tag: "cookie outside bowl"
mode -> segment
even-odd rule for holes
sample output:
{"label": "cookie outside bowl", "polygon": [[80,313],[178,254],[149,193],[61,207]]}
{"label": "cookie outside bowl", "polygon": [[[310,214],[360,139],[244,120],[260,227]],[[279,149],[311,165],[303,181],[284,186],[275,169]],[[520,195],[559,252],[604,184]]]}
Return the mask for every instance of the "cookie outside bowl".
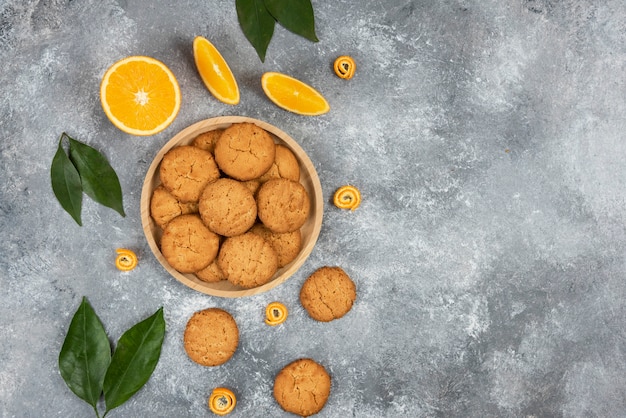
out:
{"label": "cookie outside bowl", "polygon": [[[142,188],[140,207],[142,226],[151,251],[168,273],[181,283],[199,292],[218,297],[234,298],[259,294],[267,291],[277,286],[285,281],[297,271],[307,259],[316,243],[320,232],[323,215],[323,199],[321,185],[319,178],[311,160],[297,142],[285,132],[266,122],[252,118],[240,116],[226,116],[202,120],[182,130],[171,139],[160,149],[148,169]],[[302,247],[300,252],[294,260],[277,271],[270,281],[261,286],[249,289],[237,287],[227,280],[215,282],[206,282],[199,279],[193,274],[183,274],[174,269],[163,256],[159,247],[162,234],[162,230],[153,220],[150,213],[150,200],[153,192],[161,183],[159,175],[159,165],[164,155],[172,148],[183,145],[190,145],[198,135],[214,130],[223,130],[236,123],[252,123],[268,132],[276,144],[284,145],[290,149],[297,158],[300,168],[300,182],[308,192],[311,204],[309,217],[301,229],[302,237]]]}

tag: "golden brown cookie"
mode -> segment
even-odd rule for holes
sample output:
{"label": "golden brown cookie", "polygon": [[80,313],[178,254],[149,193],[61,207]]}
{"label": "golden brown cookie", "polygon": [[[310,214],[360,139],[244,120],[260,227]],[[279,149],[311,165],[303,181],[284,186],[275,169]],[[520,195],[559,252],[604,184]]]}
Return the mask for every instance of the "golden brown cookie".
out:
{"label": "golden brown cookie", "polygon": [[219,178],[220,173],[212,154],[209,152],[193,146],[187,145],[173,148],[166,153],[161,162],[159,170],[161,180],[165,188],[180,201],[185,202],[197,202],[203,190],[207,184]]}
{"label": "golden brown cookie", "polygon": [[262,184],[258,191],[256,196],[258,215],[263,224],[273,232],[280,233],[292,232],[300,228],[306,221],[308,217],[310,209],[310,198],[304,186],[298,182],[292,180],[282,179],[272,179]]}
{"label": "golden brown cookie", "polygon": [[171,220],[165,227],[161,241],[161,251],[164,257],[173,268],[182,273],[193,273],[205,268],[215,259],[219,249],[219,245],[220,241],[219,236],[209,230],[204,224],[198,215],[192,214],[181,215]]}
{"label": "golden brown cookie", "polygon": [[342,317],[351,309],[356,298],[356,287],[354,283],[344,270],[339,267],[329,267],[325,266],[320,268],[310,275],[303,285],[300,292],[300,301],[302,305],[311,317],[316,320],[324,322],[328,322]]}
{"label": "golden brown cookie", "polygon": [[306,358],[295,361],[285,366],[276,376],[273,389],[273,394],[275,399],[284,410],[303,417],[313,415],[321,411],[325,405],[329,396],[331,387],[331,377],[323,366],[311,359]]}
{"label": "golden brown cookie", "polygon": [[217,129],[210,131],[206,132],[199,135],[193,140],[192,145],[207,151],[213,153],[215,144],[221,135],[223,131],[222,129]]}
{"label": "golden brown cookie", "polygon": [[284,267],[296,258],[301,249],[302,238],[300,229],[295,231],[286,233],[274,233],[262,224],[256,223],[250,230],[250,231],[262,237],[276,250],[278,257],[278,268]]}
{"label": "golden brown cookie", "polygon": [[255,222],[257,215],[257,209],[254,197],[248,188],[242,183],[233,179],[221,178],[206,186],[200,198],[199,205],[200,216],[207,227],[212,231],[220,235],[228,237],[242,234],[248,230]]}
{"label": "golden brown cookie", "polygon": [[216,143],[214,151],[215,159],[220,169],[230,176],[238,180],[245,181],[257,178],[264,174],[271,166],[275,158],[275,145],[269,133],[252,123],[238,123],[226,128]]}
{"label": "golden brown cookie", "polygon": [[233,355],[237,348],[239,340],[239,331],[236,322],[230,313],[218,308],[209,308],[194,313],[187,323],[184,333],[184,347],[190,359],[199,364],[206,366],[218,366],[228,361]]}
{"label": "golden brown cookie", "polygon": [[232,284],[245,288],[251,288],[263,285],[269,281],[278,269],[278,255],[272,246],[260,236],[251,232],[248,232],[244,234],[228,238],[223,243],[218,255],[218,265],[226,277]]}
{"label": "golden brown cookie", "polygon": [[274,162],[268,171],[258,179],[263,183],[273,178],[284,178],[299,182],[300,176],[300,167],[297,158],[289,148],[281,144],[276,144],[275,158]]}
{"label": "golden brown cookie", "polygon": [[162,228],[171,220],[176,217],[183,214],[196,213],[198,212],[198,205],[194,202],[184,203],[177,200],[163,185],[160,185],[153,191],[150,202],[150,214],[155,223]]}
{"label": "golden brown cookie", "polygon": [[205,282],[212,283],[218,282],[226,279],[223,273],[217,264],[217,259],[212,262],[205,268],[196,272],[195,273],[196,277],[201,280]]}

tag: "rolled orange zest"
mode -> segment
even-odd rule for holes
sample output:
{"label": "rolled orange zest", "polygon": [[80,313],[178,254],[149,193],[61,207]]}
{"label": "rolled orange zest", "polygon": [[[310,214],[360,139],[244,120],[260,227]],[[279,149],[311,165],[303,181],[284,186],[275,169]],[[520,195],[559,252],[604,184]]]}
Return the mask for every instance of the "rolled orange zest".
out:
{"label": "rolled orange zest", "polygon": [[349,209],[353,211],[360,205],[361,201],[361,195],[359,190],[355,187],[350,185],[346,185],[341,187],[337,189],[334,195],[333,202],[338,208],[343,209]]}
{"label": "rolled orange zest", "polygon": [[216,414],[222,416],[228,414],[233,411],[236,405],[236,398],[234,394],[231,390],[222,387],[218,387],[213,390],[209,398],[208,405],[211,411]]}
{"label": "rolled orange zest", "polygon": [[275,326],[284,322],[288,315],[288,311],[285,305],[279,302],[271,302],[266,308],[266,316],[265,323],[271,326]]}
{"label": "rolled orange zest", "polygon": [[340,56],[335,60],[334,65],[334,71],[337,76],[343,79],[348,79],[352,78],[355,72],[356,66],[355,62],[352,57],[348,56]]}
{"label": "rolled orange zest", "polygon": [[129,271],[135,268],[138,264],[138,260],[136,254],[131,250],[123,248],[118,248],[116,251],[118,255],[116,256],[115,264],[118,269],[122,271]]}

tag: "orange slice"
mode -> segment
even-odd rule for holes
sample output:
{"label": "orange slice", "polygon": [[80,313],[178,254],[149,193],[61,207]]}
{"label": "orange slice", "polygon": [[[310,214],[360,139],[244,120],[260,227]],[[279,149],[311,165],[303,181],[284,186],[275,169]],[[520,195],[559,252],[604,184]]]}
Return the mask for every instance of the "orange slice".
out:
{"label": "orange slice", "polygon": [[201,36],[197,36],[193,42],[193,46],[194,58],[197,69],[205,85],[212,94],[219,100],[228,104],[235,105],[239,103],[240,97],[239,88],[232,72],[227,63],[215,46],[209,41]]}
{"label": "orange slice", "polygon": [[262,88],[270,100],[278,106],[286,110],[302,115],[314,116],[326,113],[331,109],[324,96],[312,87],[294,78],[284,74],[275,72],[268,72],[262,75]]}
{"label": "orange slice", "polygon": [[100,90],[100,98],[103,109],[108,118],[117,128],[132,135],[147,136],[160,132],[172,123],[178,113],[181,103],[181,95],[178,83],[173,73],[161,62],[153,58],[144,56],[132,56],[121,60],[112,65],[106,72],[102,80]]}

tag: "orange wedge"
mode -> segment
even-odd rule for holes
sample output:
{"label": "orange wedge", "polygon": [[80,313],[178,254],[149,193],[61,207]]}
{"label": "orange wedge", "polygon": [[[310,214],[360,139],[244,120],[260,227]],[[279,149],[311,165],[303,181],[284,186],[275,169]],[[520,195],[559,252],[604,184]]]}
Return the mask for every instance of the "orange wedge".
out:
{"label": "orange wedge", "polygon": [[270,100],[278,106],[286,110],[302,115],[314,116],[326,113],[330,110],[330,106],[324,97],[316,90],[312,87],[294,78],[281,73],[273,72],[268,72],[262,75],[262,88]]}
{"label": "orange wedge", "polygon": [[106,72],[102,80],[100,90],[100,98],[103,109],[108,118],[117,128],[132,135],[145,136],[156,134],[171,124],[177,115],[181,104],[181,95],[178,83],[170,69],[161,62],[153,58],[144,56],[132,56],[121,60],[112,65]]}
{"label": "orange wedge", "polygon": [[238,86],[233,74],[224,58],[213,44],[202,36],[197,36],[193,42],[193,46],[194,58],[197,69],[205,85],[212,94],[219,100],[228,104],[235,105],[239,103],[240,95]]}

